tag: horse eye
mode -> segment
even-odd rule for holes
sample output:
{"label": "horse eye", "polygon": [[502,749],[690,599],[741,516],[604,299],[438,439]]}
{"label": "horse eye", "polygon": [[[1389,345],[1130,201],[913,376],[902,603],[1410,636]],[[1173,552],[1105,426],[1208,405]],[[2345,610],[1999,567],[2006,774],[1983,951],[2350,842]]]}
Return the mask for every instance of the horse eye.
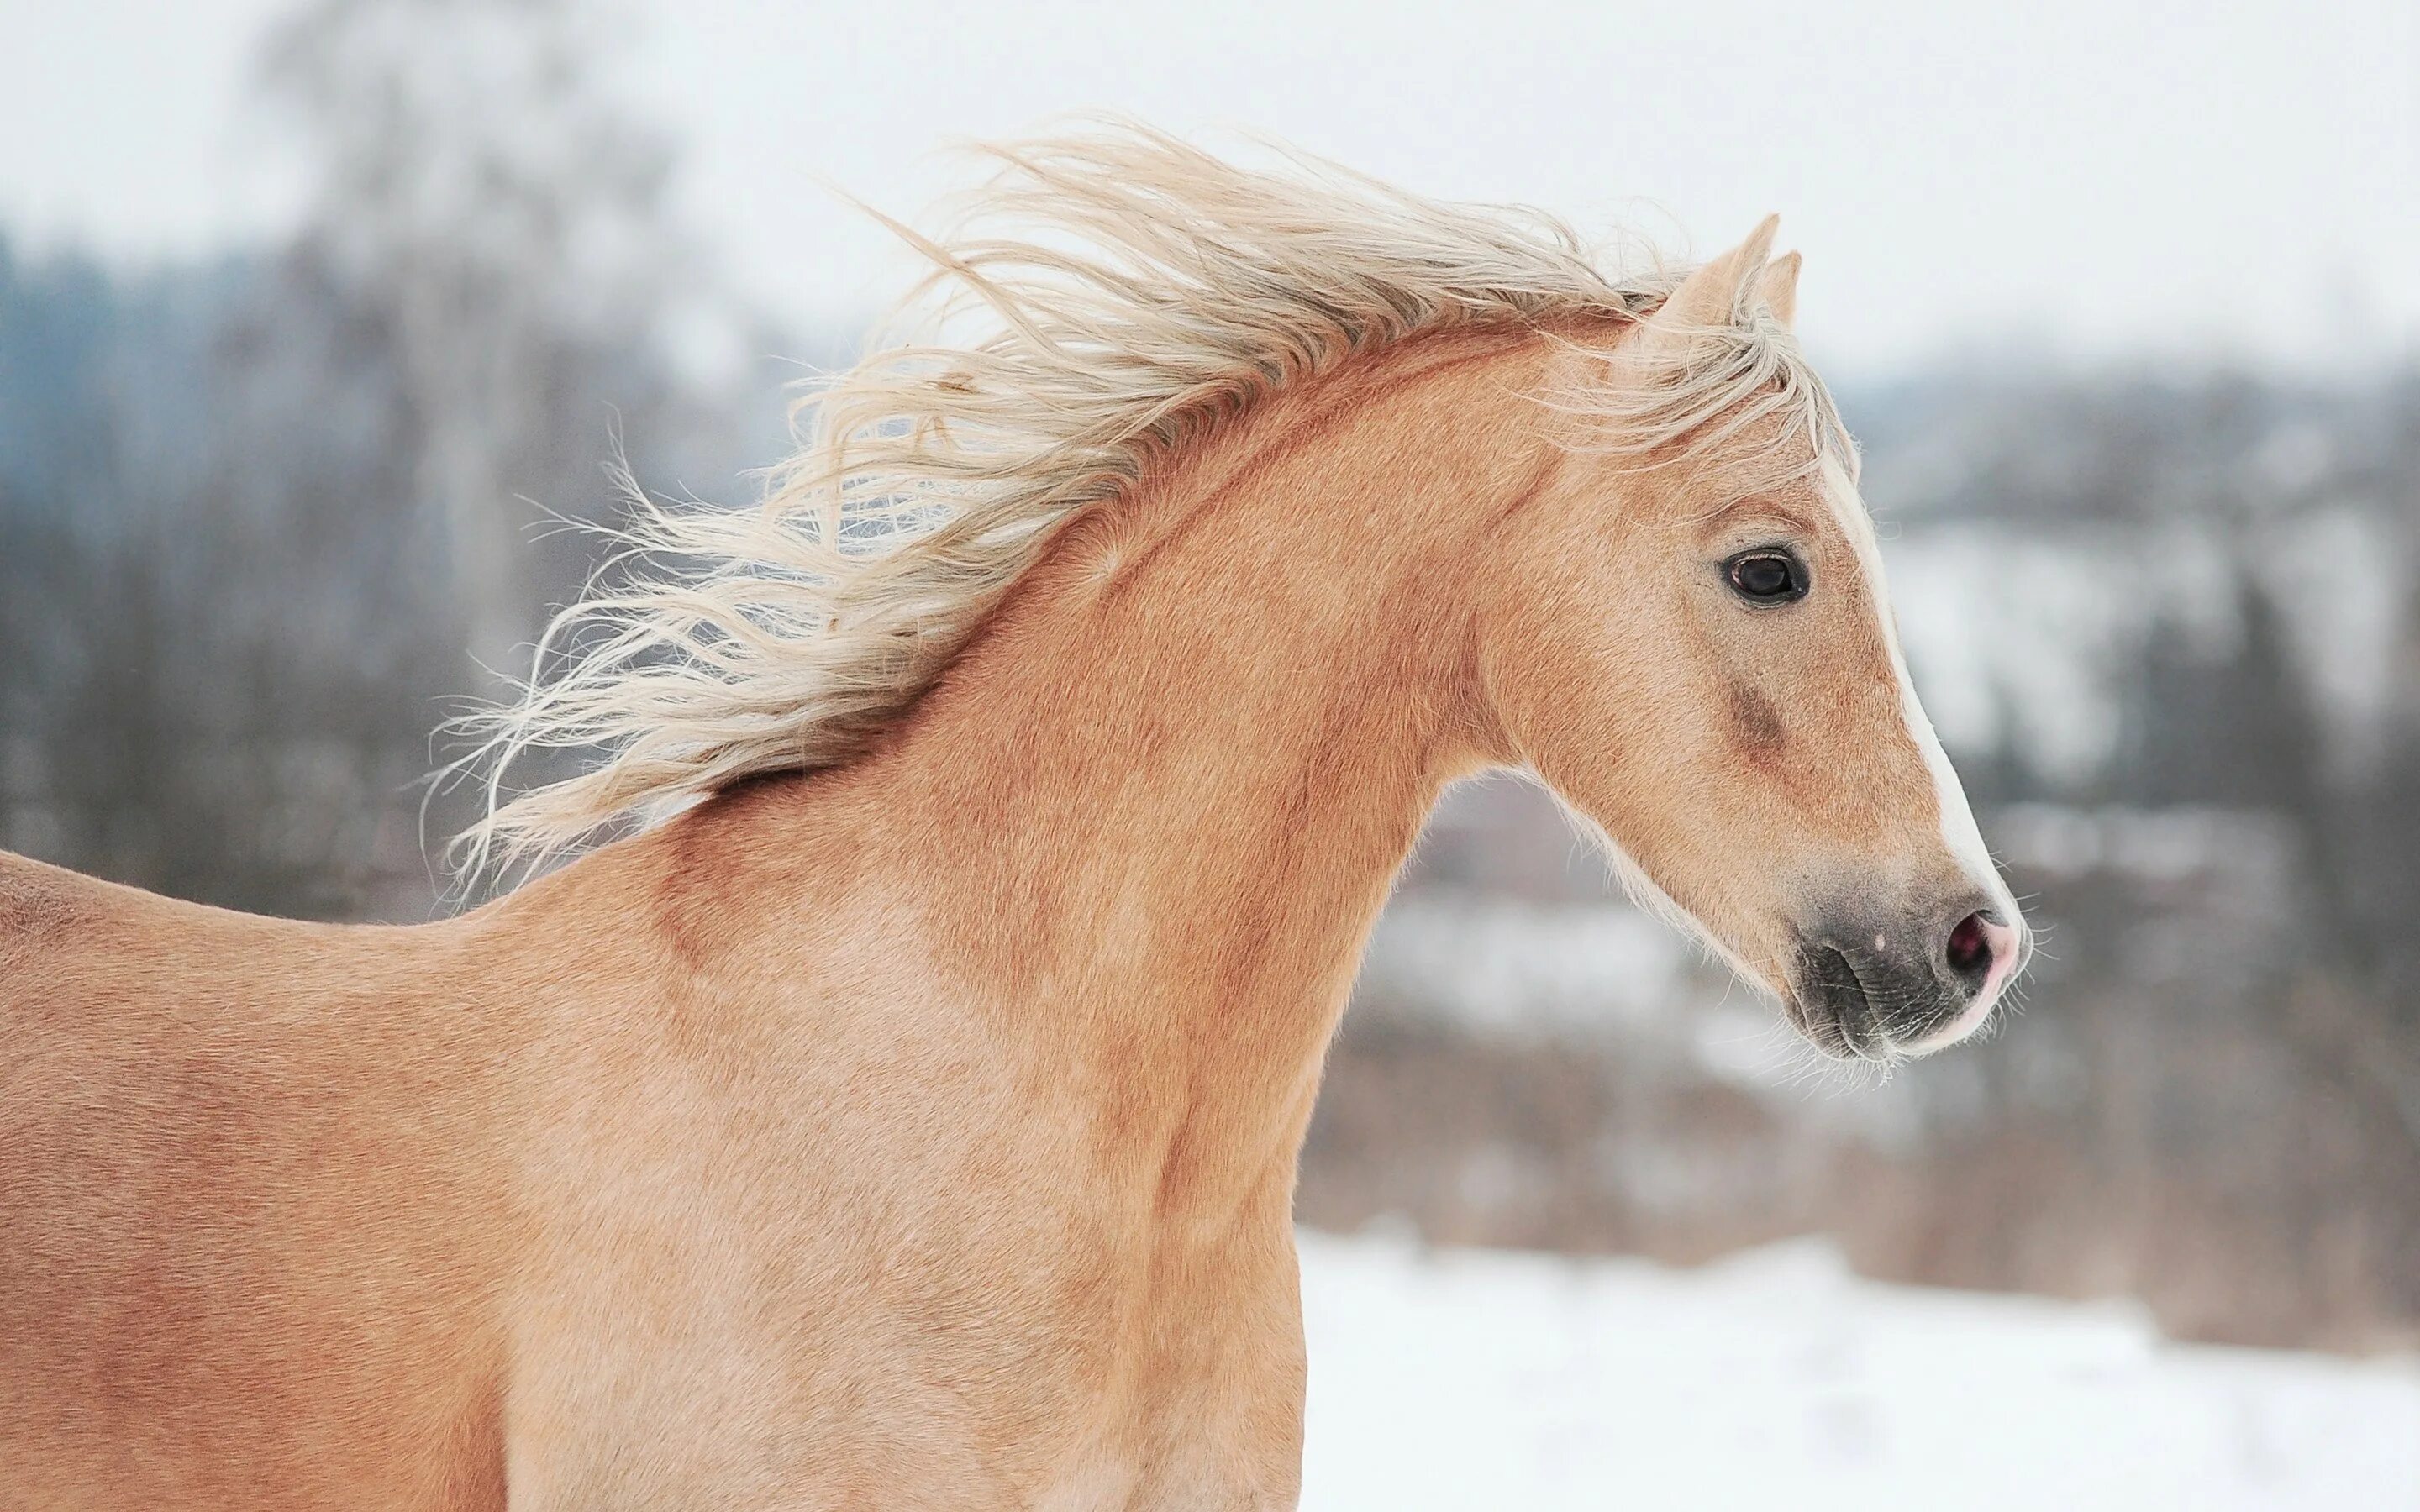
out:
{"label": "horse eye", "polygon": [[1791,554],[1768,549],[1744,553],[1726,563],[1726,577],[1732,589],[1747,600],[1760,603],[1792,602],[1805,595],[1808,588],[1805,569]]}

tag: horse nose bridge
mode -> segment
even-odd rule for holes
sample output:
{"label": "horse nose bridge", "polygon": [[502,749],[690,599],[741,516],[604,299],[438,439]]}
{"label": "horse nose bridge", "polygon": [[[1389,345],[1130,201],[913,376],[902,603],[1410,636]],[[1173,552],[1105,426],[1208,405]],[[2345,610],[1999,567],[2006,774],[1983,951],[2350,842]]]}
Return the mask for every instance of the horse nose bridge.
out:
{"label": "horse nose bridge", "polygon": [[1943,913],[1951,920],[1972,912],[1982,912],[2021,933],[2024,924],[2014,896],[1981,838],[1980,830],[1952,776],[1923,796],[1924,801],[1896,807],[1885,843],[1873,859],[1873,876],[1879,890],[1891,896],[1911,917]]}

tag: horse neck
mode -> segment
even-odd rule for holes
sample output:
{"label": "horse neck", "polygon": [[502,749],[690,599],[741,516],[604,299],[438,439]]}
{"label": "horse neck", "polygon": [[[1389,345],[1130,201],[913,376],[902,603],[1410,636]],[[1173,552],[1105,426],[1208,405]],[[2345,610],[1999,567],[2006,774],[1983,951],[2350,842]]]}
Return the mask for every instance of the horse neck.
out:
{"label": "horse neck", "polygon": [[880,750],[850,766],[748,801],[749,855],[794,872],[744,889],[757,899],[830,882],[834,829],[848,830],[852,874],[913,898],[925,957],[1050,1071],[1053,1104],[1094,1106],[1123,1136],[1159,1151],[1159,1201],[1188,1192],[1227,1211],[1282,1165],[1284,1200],[1324,1054],[1369,930],[1441,786],[1490,761],[1496,745],[1468,674],[1487,523],[1540,484],[1554,456],[1512,399],[1536,346],[1497,337],[1435,341],[1276,400],[1112,509],[1071,528]]}

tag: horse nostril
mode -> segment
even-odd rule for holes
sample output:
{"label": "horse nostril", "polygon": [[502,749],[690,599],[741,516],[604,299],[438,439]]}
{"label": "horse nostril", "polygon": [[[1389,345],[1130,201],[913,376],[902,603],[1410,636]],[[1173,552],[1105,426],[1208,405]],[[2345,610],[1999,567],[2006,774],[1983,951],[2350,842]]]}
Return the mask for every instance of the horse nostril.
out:
{"label": "horse nostril", "polygon": [[1970,913],[1954,927],[1948,937],[1946,953],[1948,965],[1955,976],[1978,981],[1987,975],[1993,964],[1993,947],[1988,924],[1980,913]]}

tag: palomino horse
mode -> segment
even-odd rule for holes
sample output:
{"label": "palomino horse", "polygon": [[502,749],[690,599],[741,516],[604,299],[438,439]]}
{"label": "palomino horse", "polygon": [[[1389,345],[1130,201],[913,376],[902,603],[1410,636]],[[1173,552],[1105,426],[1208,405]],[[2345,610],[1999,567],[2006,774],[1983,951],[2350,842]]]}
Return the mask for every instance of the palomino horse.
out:
{"label": "palomino horse", "polygon": [[1250,172],[1137,131],[1012,150],[985,204],[1030,233],[982,222],[927,250],[939,287],[971,291],[990,333],[876,357],[819,397],[803,456],[763,509],[655,511],[638,536],[671,555],[558,625],[559,667],[490,728],[497,762],[545,745],[598,748],[594,769],[496,806],[472,842],[497,861],[620,837],[470,914],[414,928],[321,926],[222,914],[9,858],[0,865],[0,1503],[39,1507],[1286,1506],[1296,1489],[1305,1365],[1289,1212],[1299,1145],[1359,949],[1425,815],[1446,783],[1494,766],[1532,770],[1615,847],[1644,895],[1688,921],[1834,1055],[1877,1061],[1947,1045],[1983,1024],[2026,942],[1903,670],[1846,435],[1790,332],[1797,257],[1767,261],[1773,225],[1684,277],[1603,273],[1553,222],[1421,202],[1315,165]]}

